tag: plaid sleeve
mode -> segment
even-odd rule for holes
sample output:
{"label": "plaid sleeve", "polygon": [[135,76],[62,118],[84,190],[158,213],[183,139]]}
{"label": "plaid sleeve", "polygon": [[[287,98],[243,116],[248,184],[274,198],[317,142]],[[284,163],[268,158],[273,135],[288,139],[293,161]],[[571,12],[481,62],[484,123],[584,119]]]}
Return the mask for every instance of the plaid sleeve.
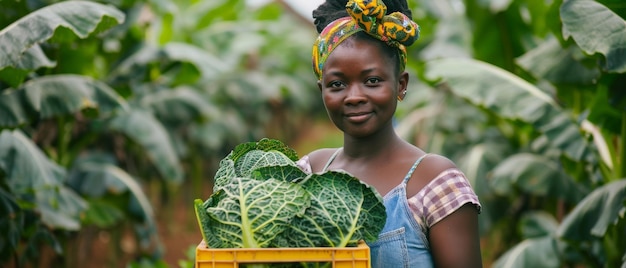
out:
{"label": "plaid sleeve", "polygon": [[440,174],[414,196],[409,198],[408,202],[415,218],[422,225],[429,228],[467,203],[475,204],[479,214],[482,210],[478,198],[466,177],[459,169],[448,169]]}

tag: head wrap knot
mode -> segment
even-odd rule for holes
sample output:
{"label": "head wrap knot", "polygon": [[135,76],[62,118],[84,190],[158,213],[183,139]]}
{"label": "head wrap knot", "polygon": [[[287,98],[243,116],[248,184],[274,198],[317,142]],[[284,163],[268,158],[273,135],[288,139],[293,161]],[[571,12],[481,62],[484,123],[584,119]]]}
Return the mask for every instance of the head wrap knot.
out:
{"label": "head wrap knot", "polygon": [[313,47],[313,67],[318,79],[322,79],[322,70],[328,56],[338,45],[350,36],[358,32],[363,31],[372,36],[386,43],[387,45],[398,48],[400,60],[400,71],[404,71],[406,64],[407,55],[405,46],[409,46],[415,42],[419,37],[419,26],[413,21],[405,15],[399,12],[394,12],[390,15],[386,15],[387,9],[382,0],[349,0],[345,8],[350,16],[338,19],[328,24],[320,34],[316,40]]}

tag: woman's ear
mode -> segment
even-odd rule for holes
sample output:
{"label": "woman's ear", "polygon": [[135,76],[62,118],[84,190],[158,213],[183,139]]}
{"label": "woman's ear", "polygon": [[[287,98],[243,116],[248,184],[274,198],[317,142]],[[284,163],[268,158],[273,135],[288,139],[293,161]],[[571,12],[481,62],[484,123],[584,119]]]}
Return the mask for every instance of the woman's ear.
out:
{"label": "woman's ear", "polygon": [[405,97],[407,92],[408,86],[409,76],[408,72],[404,72],[399,76],[398,81],[398,100],[400,101],[404,100]]}
{"label": "woman's ear", "polygon": [[318,80],[317,83],[318,89],[319,87],[320,93],[322,90],[322,85],[321,80]]}

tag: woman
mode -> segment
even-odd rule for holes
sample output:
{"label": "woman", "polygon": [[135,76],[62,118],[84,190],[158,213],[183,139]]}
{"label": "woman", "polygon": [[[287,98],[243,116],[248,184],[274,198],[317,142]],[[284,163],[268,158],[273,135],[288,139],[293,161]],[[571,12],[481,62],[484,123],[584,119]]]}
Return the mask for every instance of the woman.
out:
{"label": "woman", "polygon": [[319,36],[313,48],[313,67],[319,79],[318,84],[330,120],[344,133],[344,143],[342,148],[316,150],[301,159],[298,164],[305,170],[318,173],[328,170],[344,170],[372,186],[383,196],[387,214],[387,220],[378,240],[370,245],[373,267],[482,267],[478,229],[479,201],[463,173],[449,160],[442,156],[427,153],[402,139],[394,132],[393,117],[398,103],[406,94],[409,75],[404,70],[406,63],[406,47],[419,37],[419,27],[410,18],[411,14],[405,1],[387,1],[386,5],[379,0],[360,0],[340,1],[328,0],[313,12]]}

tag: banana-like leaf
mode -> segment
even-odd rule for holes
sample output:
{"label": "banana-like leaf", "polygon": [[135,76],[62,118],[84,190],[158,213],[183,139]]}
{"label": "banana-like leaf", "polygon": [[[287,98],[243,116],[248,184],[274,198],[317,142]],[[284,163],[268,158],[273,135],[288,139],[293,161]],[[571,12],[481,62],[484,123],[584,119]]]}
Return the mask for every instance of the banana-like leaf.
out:
{"label": "banana-like leaf", "polygon": [[25,123],[29,121],[29,109],[23,105],[22,100],[22,95],[24,95],[17,91],[8,91],[8,90],[0,94],[0,128],[15,127]]}
{"label": "banana-like leaf", "polygon": [[[191,64],[196,70],[183,69],[182,71],[167,74],[165,78],[161,77],[165,81],[177,81],[183,83],[190,84],[198,81],[203,82],[207,82],[218,77],[231,68],[236,66],[230,66],[221,61],[220,59],[196,46],[189,44],[172,42],[167,44],[161,48],[149,45],[143,46],[132,55],[128,57],[109,75],[109,79],[113,81],[118,81],[128,79],[136,79],[144,76],[136,74],[148,71],[146,67],[153,63],[171,63],[178,62]],[[187,72],[199,72],[199,79],[193,79]],[[184,76],[188,79],[182,79],[175,76]]]}
{"label": "banana-like leaf", "polygon": [[192,64],[200,71],[201,77],[201,82],[207,82],[218,77],[222,74],[226,72],[229,65],[225,64],[218,58],[197,46],[189,44],[172,42],[167,44],[163,48],[163,52],[167,58],[174,61],[187,62]]}
{"label": "banana-like leaf", "polygon": [[555,233],[558,227],[558,223],[554,216],[544,211],[533,211],[524,214],[521,219],[519,224],[523,238],[536,238],[540,237],[549,236]]}
{"label": "banana-like leaf", "polygon": [[563,35],[566,39],[571,36],[581,49],[590,54],[600,53],[605,56],[606,60],[605,67],[607,71],[612,72],[622,73],[626,72],[626,21],[605,6],[596,1],[586,0],[567,0],[563,2],[560,11],[563,24]]}
{"label": "banana-like leaf", "polygon": [[228,109],[224,109],[221,111],[220,117],[215,120],[209,122],[205,122],[201,124],[192,124],[189,131],[190,137],[193,141],[198,143],[208,150],[218,150],[228,148],[227,144],[236,144],[242,140],[246,140],[248,134],[250,134],[250,130],[246,126],[244,119],[236,114],[236,112]]}
{"label": "banana-like leaf", "polygon": [[560,149],[565,155],[574,160],[593,162],[597,161],[592,153],[589,144],[581,132],[580,128],[574,121],[567,112],[562,110],[550,96],[531,84],[504,70],[484,62],[472,59],[452,58],[446,58],[428,62],[426,68],[426,75],[430,80],[443,79],[453,93],[474,105],[491,111],[502,118],[514,121],[521,121],[531,125],[539,132],[547,136],[551,147]]}
{"label": "banana-like leaf", "polygon": [[66,170],[46,157],[42,151],[27,137],[19,130],[10,131],[6,129],[0,133],[0,168],[6,176],[7,183],[12,193],[29,202],[35,203],[35,210],[41,213],[42,222],[54,229],[78,230],[80,226],[80,215],[87,207],[85,201],[72,190],[65,185]]}
{"label": "banana-like leaf", "polygon": [[183,173],[180,162],[169,136],[163,125],[149,112],[137,109],[130,109],[129,111],[116,115],[109,123],[110,129],[118,131],[129,137],[144,148],[148,156],[156,168],[167,182],[179,183],[182,181]]}
{"label": "banana-like leaf", "polygon": [[515,268],[538,267],[543,267],[547,268],[552,267],[556,268],[561,266],[560,259],[554,256],[558,256],[558,250],[557,241],[553,238],[549,236],[538,238],[526,239],[508,251],[494,262],[493,268]]}
{"label": "banana-like leaf", "polygon": [[500,195],[505,196],[513,194],[515,190],[520,190],[527,193],[538,196],[549,196],[562,198],[571,203],[576,203],[585,196],[586,190],[579,185],[559,167],[557,163],[550,159],[539,155],[527,153],[520,153],[511,156],[502,161],[499,165],[494,168],[490,184],[493,190]]}
{"label": "banana-like leaf", "polygon": [[4,189],[0,188],[0,215],[11,215],[9,216],[0,217],[0,229],[3,233],[3,236],[0,240],[0,262],[6,263],[10,259],[13,252],[17,252],[20,245],[20,238],[25,227],[24,225],[25,215],[21,210],[15,195],[9,192]]}
{"label": "banana-like leaf", "polygon": [[198,91],[188,87],[180,87],[172,90],[164,90],[142,97],[140,101],[143,107],[148,107],[153,110],[156,117],[161,121],[173,124],[187,124],[194,121],[204,121],[217,118],[220,113],[215,104],[211,103],[208,97],[201,95]]}
{"label": "banana-like leaf", "polygon": [[575,46],[563,49],[556,38],[551,37],[534,49],[528,52],[517,59],[517,63],[527,71],[536,77],[545,79],[556,84],[568,84],[587,85],[593,83],[600,77],[600,71],[596,68],[589,68],[576,59],[578,54],[583,53]]}
{"label": "banana-like leaf", "polygon": [[[96,201],[96,207],[105,207],[115,205],[107,202],[106,201],[111,199],[98,199],[106,195],[120,196],[128,194],[127,207],[117,207],[109,212],[104,210],[99,212],[99,217],[114,221],[110,224],[116,223],[116,220],[123,220],[116,214],[120,211],[126,211],[131,215],[133,219],[140,219],[139,224],[145,226],[149,227],[145,237],[141,232],[137,234],[143,244],[149,244],[158,235],[156,232],[156,224],[154,212],[148,199],[137,180],[130,175],[125,171],[115,165],[111,159],[105,155],[97,155],[93,154],[78,158],[74,163],[70,172],[68,183],[81,194],[102,201]],[[92,208],[89,209],[93,212]]]}
{"label": "banana-like leaf", "polygon": [[49,75],[27,81],[19,90],[10,90],[4,93],[0,99],[0,127],[15,127],[30,121],[32,115],[36,115],[40,118],[48,118],[71,114],[87,108],[94,109],[105,115],[118,108],[127,109],[127,104],[112,88],[101,82],[85,76],[73,75]]}
{"label": "banana-like leaf", "polygon": [[620,179],[596,189],[582,200],[566,217],[560,225],[557,231],[558,236],[568,240],[583,241],[593,240],[604,236],[609,226],[614,223],[620,218],[624,221],[624,212],[626,209],[625,200],[626,202],[626,179]]}
{"label": "banana-like leaf", "polygon": [[41,51],[38,45],[53,37],[59,28],[71,30],[77,37],[84,38],[88,37],[91,33],[101,31],[123,22],[124,14],[114,7],[90,1],[64,1],[43,8],[33,12],[13,23],[0,31],[0,55],[0,70],[9,66],[34,70],[43,66],[50,66],[50,61]]}
{"label": "banana-like leaf", "polygon": [[479,3],[486,4],[488,4],[490,9],[492,13],[497,13],[505,11],[510,6],[513,1],[511,0],[490,0],[486,1],[479,1]]}

